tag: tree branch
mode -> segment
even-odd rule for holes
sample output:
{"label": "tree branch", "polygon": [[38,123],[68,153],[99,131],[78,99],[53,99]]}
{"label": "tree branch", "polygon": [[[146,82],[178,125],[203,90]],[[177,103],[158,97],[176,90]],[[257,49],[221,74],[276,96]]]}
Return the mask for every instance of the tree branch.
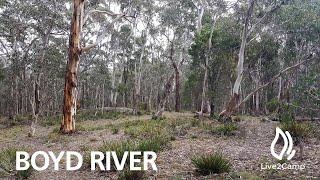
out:
{"label": "tree branch", "polygon": [[248,33],[248,38],[251,34],[260,23],[265,20],[268,16],[282,6],[279,4],[278,5],[274,5],[270,10],[265,13],[263,17],[258,20],[254,25],[252,25]]}
{"label": "tree branch", "polygon": [[86,52],[95,47],[102,42],[102,41],[106,36],[107,32],[114,26],[114,24],[122,18],[128,17],[126,15],[122,14],[121,15],[117,15],[117,16],[111,23],[107,25],[104,29],[98,36],[95,43],[89,45],[85,47],[81,48],[81,53]]}
{"label": "tree branch", "polygon": [[248,95],[238,104],[237,108],[238,108],[243,104],[248,101],[251,97],[252,96],[259,91],[267,87],[279,78],[283,74],[286,72],[291,70],[297,68],[303,64],[311,60],[311,58],[309,58],[296,64],[292,66],[286,68],[281,71],[275,76],[267,83],[259,87],[252,92]]}
{"label": "tree branch", "polygon": [[122,16],[126,16],[123,14],[118,14],[106,9],[102,10],[96,9],[92,9],[94,10],[89,10],[89,11],[85,16],[83,20],[83,24],[85,24],[85,23],[88,19],[90,16],[91,15],[95,13],[99,13],[108,15],[113,17]]}

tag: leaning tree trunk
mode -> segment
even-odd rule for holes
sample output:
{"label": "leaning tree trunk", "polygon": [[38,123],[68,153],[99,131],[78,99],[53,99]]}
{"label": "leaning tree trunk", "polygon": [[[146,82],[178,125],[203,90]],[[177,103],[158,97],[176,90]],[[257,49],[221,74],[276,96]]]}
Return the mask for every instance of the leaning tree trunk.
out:
{"label": "leaning tree trunk", "polygon": [[240,100],[240,87],[242,80],[244,68],[245,53],[245,49],[247,44],[248,33],[249,33],[248,29],[251,16],[253,12],[253,9],[255,0],[250,0],[247,13],[246,16],[244,27],[242,34],[241,44],[240,49],[238,56],[239,60],[238,59],[237,72],[237,78],[234,84],[232,95],[224,111],[220,113],[220,117],[221,116],[229,118],[233,112],[235,112],[237,108],[237,106]]}
{"label": "leaning tree trunk", "polygon": [[75,130],[75,118],[77,107],[76,103],[77,101],[77,74],[79,61],[79,57],[81,53],[80,43],[80,39],[82,26],[82,21],[84,13],[84,0],[73,0],[74,6],[73,17],[72,17],[70,34],[69,45],[68,60],[65,78],[64,94],[63,117],[60,129],[62,133],[73,133]]}

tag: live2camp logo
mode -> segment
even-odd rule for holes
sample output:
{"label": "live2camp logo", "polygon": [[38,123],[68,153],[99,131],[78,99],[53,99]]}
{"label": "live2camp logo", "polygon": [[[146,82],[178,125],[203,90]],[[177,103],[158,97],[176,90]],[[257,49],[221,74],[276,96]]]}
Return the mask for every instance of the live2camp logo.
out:
{"label": "live2camp logo", "polygon": [[[284,133],[278,126],[276,129],[276,136],[272,143],[270,148],[271,152],[272,155],[279,160],[283,160],[283,159],[286,154],[286,159],[289,160],[291,160],[294,156],[296,152],[297,151],[293,150],[293,141],[291,136],[289,132],[287,131]],[[280,154],[276,154],[275,150],[275,146],[279,138],[279,136],[280,134],[283,139],[284,143],[284,146]]]}
{"label": "live2camp logo", "polygon": [[[293,150],[293,140],[291,135],[288,131],[284,132],[278,127],[276,129],[276,135],[272,143],[271,144],[270,149],[272,156],[276,158],[279,161],[284,161],[284,163],[272,164],[266,164],[262,163],[261,166],[261,170],[268,170],[272,169],[277,170],[303,170],[305,169],[305,165],[293,164],[286,163],[286,161],[290,161],[295,155],[297,150]],[[279,155],[276,152],[275,147],[281,135],[284,145]]]}

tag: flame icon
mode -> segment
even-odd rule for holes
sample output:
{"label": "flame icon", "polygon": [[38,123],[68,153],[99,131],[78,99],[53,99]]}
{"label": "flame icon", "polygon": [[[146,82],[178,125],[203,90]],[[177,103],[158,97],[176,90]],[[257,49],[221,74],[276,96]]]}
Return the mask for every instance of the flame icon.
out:
{"label": "flame icon", "polygon": [[[270,148],[271,152],[272,155],[279,160],[282,160],[285,155],[287,158],[287,160],[291,160],[294,156],[296,152],[296,151],[291,149],[293,149],[293,141],[291,136],[289,132],[287,131],[284,133],[278,126],[276,129],[276,134],[275,138],[272,143]],[[275,146],[278,140],[280,135],[282,136],[284,142],[284,146],[280,154],[278,155],[275,151]]]}

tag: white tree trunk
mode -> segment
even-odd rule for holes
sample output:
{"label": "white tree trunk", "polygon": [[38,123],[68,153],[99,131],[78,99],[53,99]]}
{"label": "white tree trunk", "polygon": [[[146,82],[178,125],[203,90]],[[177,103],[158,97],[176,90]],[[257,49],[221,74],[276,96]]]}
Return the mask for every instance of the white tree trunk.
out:
{"label": "white tree trunk", "polygon": [[202,21],[205,10],[204,5],[205,4],[201,2],[201,6],[200,4],[198,11],[198,16],[197,29],[197,33],[200,33],[202,29]]}
{"label": "white tree trunk", "polygon": [[110,96],[111,106],[114,106],[115,104],[114,100],[115,92],[115,81],[116,77],[114,76],[116,76],[116,72],[115,63],[113,63],[113,69],[111,79],[111,91]]}
{"label": "white tree trunk", "polygon": [[243,75],[244,66],[245,54],[245,50],[247,42],[248,35],[248,31],[249,23],[253,10],[255,0],[250,0],[249,3],[249,9],[248,9],[246,18],[243,31],[242,34],[240,50],[238,56],[237,74],[237,78],[234,84],[233,93],[239,95],[240,85],[242,81]]}

